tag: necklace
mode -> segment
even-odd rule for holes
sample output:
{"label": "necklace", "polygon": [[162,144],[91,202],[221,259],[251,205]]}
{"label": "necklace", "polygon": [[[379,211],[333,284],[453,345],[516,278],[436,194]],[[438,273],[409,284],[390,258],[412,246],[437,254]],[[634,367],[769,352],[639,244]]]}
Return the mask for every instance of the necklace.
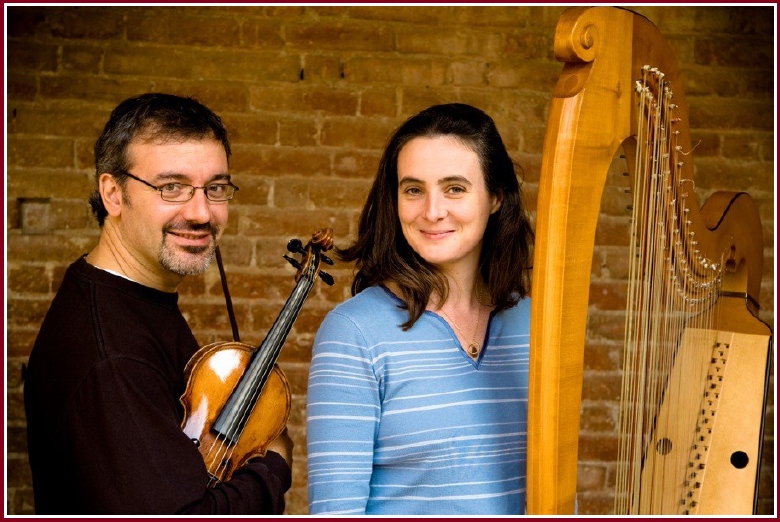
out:
{"label": "necklace", "polygon": [[[481,348],[480,344],[475,341],[478,333],[483,311],[481,288],[478,295],[478,304],[479,306],[477,319],[471,341],[468,345],[467,353],[472,357],[476,357],[479,353]],[[454,320],[441,308],[441,312],[449,321],[461,335],[465,339],[469,338],[460,328]]]}

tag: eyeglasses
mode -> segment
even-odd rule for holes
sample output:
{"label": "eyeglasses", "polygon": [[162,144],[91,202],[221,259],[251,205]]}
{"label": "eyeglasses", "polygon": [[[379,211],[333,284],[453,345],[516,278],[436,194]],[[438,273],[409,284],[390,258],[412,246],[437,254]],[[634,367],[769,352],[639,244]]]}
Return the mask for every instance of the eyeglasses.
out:
{"label": "eyeglasses", "polygon": [[187,184],[175,182],[166,183],[158,187],[151,184],[144,180],[137,177],[126,171],[122,173],[133,179],[138,181],[159,192],[163,200],[169,202],[186,202],[192,199],[197,189],[202,189],[208,200],[212,202],[225,202],[231,200],[238,189],[238,187],[229,182],[227,183],[213,183],[203,187],[197,187]]}

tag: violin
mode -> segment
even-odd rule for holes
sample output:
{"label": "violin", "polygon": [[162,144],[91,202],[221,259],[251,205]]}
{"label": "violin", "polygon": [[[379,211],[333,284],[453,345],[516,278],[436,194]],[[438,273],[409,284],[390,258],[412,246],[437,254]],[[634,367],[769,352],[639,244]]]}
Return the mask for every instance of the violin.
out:
{"label": "violin", "polygon": [[302,255],[301,261],[284,254],[284,258],[298,270],[295,276],[296,285],[259,349],[239,341],[217,342],[204,346],[196,352],[185,367],[186,388],[180,400],[184,408],[183,430],[197,446],[207,467],[209,488],[230,478],[234,472],[252,458],[265,455],[267,448],[285,429],[290,412],[291,397],[289,384],[283,372],[276,363],[290,330],[318,276],[328,285],[333,285],[333,277],[320,270],[321,263],[333,264],[332,260],[322,253],[333,247],[332,229],[326,228],[314,233],[311,240],[304,246],[299,239],[289,240],[287,247],[289,252]]}

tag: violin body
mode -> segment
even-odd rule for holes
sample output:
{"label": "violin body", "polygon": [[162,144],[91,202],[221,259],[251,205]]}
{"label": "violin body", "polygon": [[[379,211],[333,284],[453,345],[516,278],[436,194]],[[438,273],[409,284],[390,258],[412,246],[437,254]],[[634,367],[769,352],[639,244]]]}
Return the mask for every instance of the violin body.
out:
{"label": "violin body", "polygon": [[185,369],[187,388],[181,399],[184,410],[183,430],[197,446],[206,464],[210,476],[214,482],[229,480],[235,470],[252,458],[265,455],[268,445],[280,435],[286,426],[291,406],[291,394],[289,384],[282,370],[275,363],[259,399],[252,409],[241,437],[234,444],[211,430],[221,410],[236,387],[257,348],[244,343],[232,341],[212,343],[203,347],[191,358]]}

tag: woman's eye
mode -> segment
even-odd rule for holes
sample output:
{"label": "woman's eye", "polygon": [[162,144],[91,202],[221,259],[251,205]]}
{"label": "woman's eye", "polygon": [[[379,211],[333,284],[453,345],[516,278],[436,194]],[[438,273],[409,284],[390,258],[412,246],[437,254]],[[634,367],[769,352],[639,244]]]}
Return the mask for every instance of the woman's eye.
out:
{"label": "woman's eye", "polygon": [[465,193],[466,191],[465,187],[459,186],[450,186],[452,187],[448,187],[447,192],[454,194],[458,194]]}
{"label": "woman's eye", "polygon": [[421,190],[417,187],[409,187],[403,190],[404,194],[417,195],[421,194]]}

